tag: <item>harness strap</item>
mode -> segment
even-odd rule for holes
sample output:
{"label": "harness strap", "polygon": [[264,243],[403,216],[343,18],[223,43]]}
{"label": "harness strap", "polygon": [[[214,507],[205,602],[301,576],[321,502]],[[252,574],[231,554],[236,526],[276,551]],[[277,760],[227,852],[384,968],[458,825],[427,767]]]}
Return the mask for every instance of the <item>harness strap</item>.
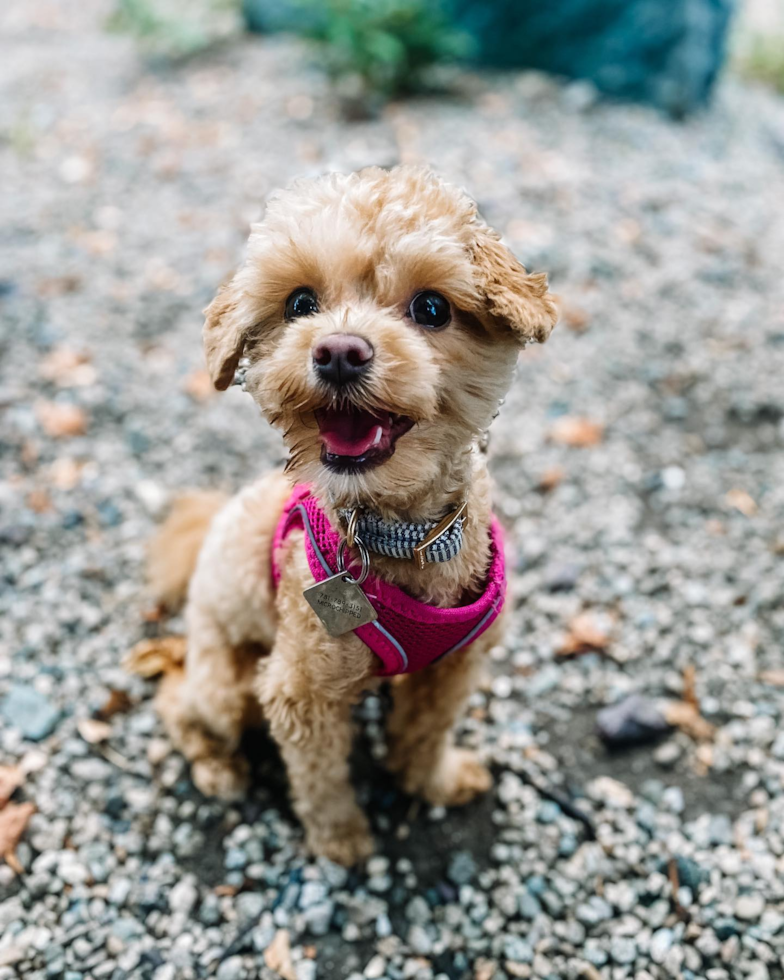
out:
{"label": "harness strap", "polygon": [[[506,585],[501,529],[494,518],[490,531],[491,557],[486,589],[476,601],[468,605],[445,609],[414,599],[397,586],[388,583],[371,574],[363,585],[363,591],[377,612],[378,619],[353,631],[381,660],[379,676],[388,676],[414,672],[467,645],[483,633],[499,615],[504,601]],[[300,528],[305,532],[305,550],[310,570],[317,583],[337,572],[337,554],[342,538],[330,524],[323,510],[304,484],[295,488],[283,511],[274,538],[272,552],[272,577],[276,587],[280,579],[279,550],[292,530]]]}

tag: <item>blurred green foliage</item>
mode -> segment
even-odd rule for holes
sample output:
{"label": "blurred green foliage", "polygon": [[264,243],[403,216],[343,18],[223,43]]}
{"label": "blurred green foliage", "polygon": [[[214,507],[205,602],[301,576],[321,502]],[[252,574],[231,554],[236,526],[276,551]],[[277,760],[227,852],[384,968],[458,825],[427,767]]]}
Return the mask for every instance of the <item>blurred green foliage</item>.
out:
{"label": "blurred green foliage", "polygon": [[761,82],[770,86],[780,92],[784,93],[784,37],[756,35],[747,41],[745,47],[735,60],[737,70],[745,78]]}
{"label": "blurred green foliage", "polygon": [[109,29],[132,35],[149,54],[169,59],[186,58],[199,53],[235,31],[239,23],[239,0],[115,0],[115,8],[109,19]]}
{"label": "blurred green foliage", "polygon": [[372,102],[410,94],[426,88],[429,70],[436,64],[451,62],[469,54],[470,41],[467,35],[455,28],[445,10],[433,0],[301,0],[301,5],[309,14],[305,31],[319,51],[321,63],[344,96]]}

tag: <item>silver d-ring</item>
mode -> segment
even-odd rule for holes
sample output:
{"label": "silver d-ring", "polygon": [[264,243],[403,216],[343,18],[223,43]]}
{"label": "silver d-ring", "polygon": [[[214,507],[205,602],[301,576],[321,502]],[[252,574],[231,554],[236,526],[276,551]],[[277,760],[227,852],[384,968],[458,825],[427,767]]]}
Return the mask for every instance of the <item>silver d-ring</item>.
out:
{"label": "silver d-ring", "polygon": [[[360,538],[355,534],[354,543],[359,552],[361,561],[361,571],[359,577],[354,580],[357,585],[362,585],[368,577],[370,569],[370,562],[368,550]],[[341,541],[338,551],[337,558],[338,571],[342,573],[346,571],[345,562],[345,553],[347,545],[345,541]]]}

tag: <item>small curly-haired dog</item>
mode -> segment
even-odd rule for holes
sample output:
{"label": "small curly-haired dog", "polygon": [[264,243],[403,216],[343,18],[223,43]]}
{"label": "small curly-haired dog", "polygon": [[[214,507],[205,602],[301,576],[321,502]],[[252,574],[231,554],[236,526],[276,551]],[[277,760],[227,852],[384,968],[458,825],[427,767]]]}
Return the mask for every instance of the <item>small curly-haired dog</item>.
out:
{"label": "small curly-haired dog", "polygon": [[[387,583],[400,617],[416,606],[458,615],[485,593],[494,544],[488,472],[479,446],[509,385],[520,346],[547,338],[557,318],[544,274],[529,274],[479,216],[470,198],[423,169],[402,167],[298,181],[270,201],[263,221],[252,229],[246,262],[205,311],[204,343],[209,371],[218,390],[231,385],[242,356],[247,359],[245,385],[270,423],[280,429],[291,454],[285,471],[269,474],[228,501],[198,493],[179,500],[151,548],[151,579],[160,599],[172,605],[187,592],[185,662],[170,664],[158,695],[158,707],[173,740],[191,762],[194,782],[205,794],[234,799],[245,792],[249,768],[238,747],[245,727],[266,722],[287,766],[293,802],[313,852],[350,865],[373,850],[368,822],[357,804],[349,776],[352,704],[384,674],[393,674],[387,762],[404,790],[437,805],[463,804],[490,787],[490,776],[472,752],[454,746],[451,730],[476,681],[483,658],[500,637],[500,621],[488,616],[442,656],[415,672],[389,667],[353,629],[334,637],[302,593],[338,570],[330,564],[321,575],[303,517],[282,536],[279,525],[294,484],[304,485],[328,535],[355,547],[339,549],[350,571],[329,581],[357,590],[360,532],[346,528],[351,515],[370,515],[381,538],[363,551],[375,582]],[[446,515],[450,545],[431,542],[427,560],[409,550],[407,534],[420,543]],[[368,603],[319,593],[320,604],[364,617]],[[433,659],[428,632],[414,631],[420,666]],[[394,637],[387,648],[404,653]]]}

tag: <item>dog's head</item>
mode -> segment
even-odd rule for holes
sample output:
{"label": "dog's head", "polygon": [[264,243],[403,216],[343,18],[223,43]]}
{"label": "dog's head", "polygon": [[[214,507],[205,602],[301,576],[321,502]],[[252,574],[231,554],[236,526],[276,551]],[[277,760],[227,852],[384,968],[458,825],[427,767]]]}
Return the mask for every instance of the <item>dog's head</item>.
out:
{"label": "dog's head", "polygon": [[299,181],[270,201],[264,220],[252,229],[247,262],[206,309],[204,340],[209,371],[217,389],[228,387],[243,353],[250,361],[245,384],[270,422],[281,429],[290,452],[289,466],[296,478],[331,494],[336,503],[406,505],[430,488],[449,485],[478,437],[487,429],[508,386],[520,345],[546,339],[558,317],[543,274],[530,275],[478,216],[474,202],[424,170],[402,167],[388,171],[372,168],[354,174]]}

